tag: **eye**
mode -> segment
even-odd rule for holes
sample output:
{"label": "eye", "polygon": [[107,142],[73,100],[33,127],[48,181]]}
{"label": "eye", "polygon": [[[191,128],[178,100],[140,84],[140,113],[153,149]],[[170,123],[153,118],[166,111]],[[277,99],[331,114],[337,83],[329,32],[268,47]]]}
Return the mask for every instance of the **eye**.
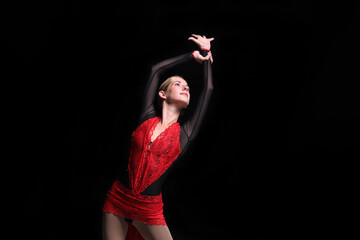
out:
{"label": "eye", "polygon": [[180,83],[176,82],[175,85],[176,86],[180,86]]}

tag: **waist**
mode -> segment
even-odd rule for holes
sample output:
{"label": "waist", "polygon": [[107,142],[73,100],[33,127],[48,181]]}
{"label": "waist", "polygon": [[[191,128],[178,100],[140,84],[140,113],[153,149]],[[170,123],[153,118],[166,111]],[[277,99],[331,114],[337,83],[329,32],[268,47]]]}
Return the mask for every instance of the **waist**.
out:
{"label": "waist", "polygon": [[[167,171],[162,175],[154,182],[148,186],[145,190],[140,193],[140,195],[151,196],[156,196],[161,194],[162,186],[169,172],[170,171]],[[117,181],[119,181],[119,183],[129,191],[130,191],[130,189],[129,176],[128,171],[125,171],[118,175]],[[169,168],[170,169],[172,166],[169,167]]]}
{"label": "waist", "polygon": [[113,213],[116,215],[123,216],[130,219],[150,224],[162,225],[166,225],[166,223],[163,214],[163,208],[162,195],[151,196],[143,195],[134,192],[124,187],[120,182],[116,180],[111,188],[108,193],[104,205],[103,210],[106,212]]}
{"label": "waist", "polygon": [[118,197],[120,197],[125,200],[133,202],[134,201],[138,201],[145,202],[143,201],[157,203],[161,202],[162,204],[162,194],[154,195],[156,196],[140,194],[133,191],[127,187],[126,187],[118,180],[116,180],[108,193],[109,196]]}

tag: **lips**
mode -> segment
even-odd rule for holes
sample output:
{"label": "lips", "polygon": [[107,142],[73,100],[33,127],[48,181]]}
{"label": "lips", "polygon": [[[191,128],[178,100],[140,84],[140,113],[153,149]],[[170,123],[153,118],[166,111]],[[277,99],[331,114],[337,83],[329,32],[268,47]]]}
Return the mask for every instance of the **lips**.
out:
{"label": "lips", "polygon": [[188,94],[186,93],[180,93],[180,95],[184,95],[188,97]]}

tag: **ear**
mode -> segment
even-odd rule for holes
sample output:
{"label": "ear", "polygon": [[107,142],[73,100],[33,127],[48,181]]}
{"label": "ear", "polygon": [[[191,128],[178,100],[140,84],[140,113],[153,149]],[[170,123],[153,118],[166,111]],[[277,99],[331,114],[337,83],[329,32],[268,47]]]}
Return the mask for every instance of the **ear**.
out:
{"label": "ear", "polygon": [[160,98],[164,100],[166,100],[166,95],[164,91],[159,91],[159,93],[158,93]]}

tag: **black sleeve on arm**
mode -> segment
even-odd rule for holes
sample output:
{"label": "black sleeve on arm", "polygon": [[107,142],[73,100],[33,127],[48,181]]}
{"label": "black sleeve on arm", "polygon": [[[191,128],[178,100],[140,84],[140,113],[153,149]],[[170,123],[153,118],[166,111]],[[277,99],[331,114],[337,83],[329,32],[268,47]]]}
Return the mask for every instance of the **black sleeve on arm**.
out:
{"label": "black sleeve on arm", "polygon": [[140,124],[144,121],[150,117],[155,116],[155,110],[154,101],[157,95],[159,84],[160,77],[163,72],[170,68],[175,66],[186,62],[192,59],[192,53],[187,53],[161,62],[153,66],[150,76],[147,83],[145,87],[145,92],[140,115],[139,124]]}
{"label": "black sleeve on arm", "polygon": [[[204,117],[206,113],[206,110],[209,104],[213,89],[213,82],[212,69],[210,60],[206,60],[208,61],[203,62],[203,88],[200,94],[199,99],[186,122],[184,123],[183,127],[186,135],[189,142],[195,138],[198,132]],[[207,55],[207,51],[201,51],[202,55],[205,56]]]}

